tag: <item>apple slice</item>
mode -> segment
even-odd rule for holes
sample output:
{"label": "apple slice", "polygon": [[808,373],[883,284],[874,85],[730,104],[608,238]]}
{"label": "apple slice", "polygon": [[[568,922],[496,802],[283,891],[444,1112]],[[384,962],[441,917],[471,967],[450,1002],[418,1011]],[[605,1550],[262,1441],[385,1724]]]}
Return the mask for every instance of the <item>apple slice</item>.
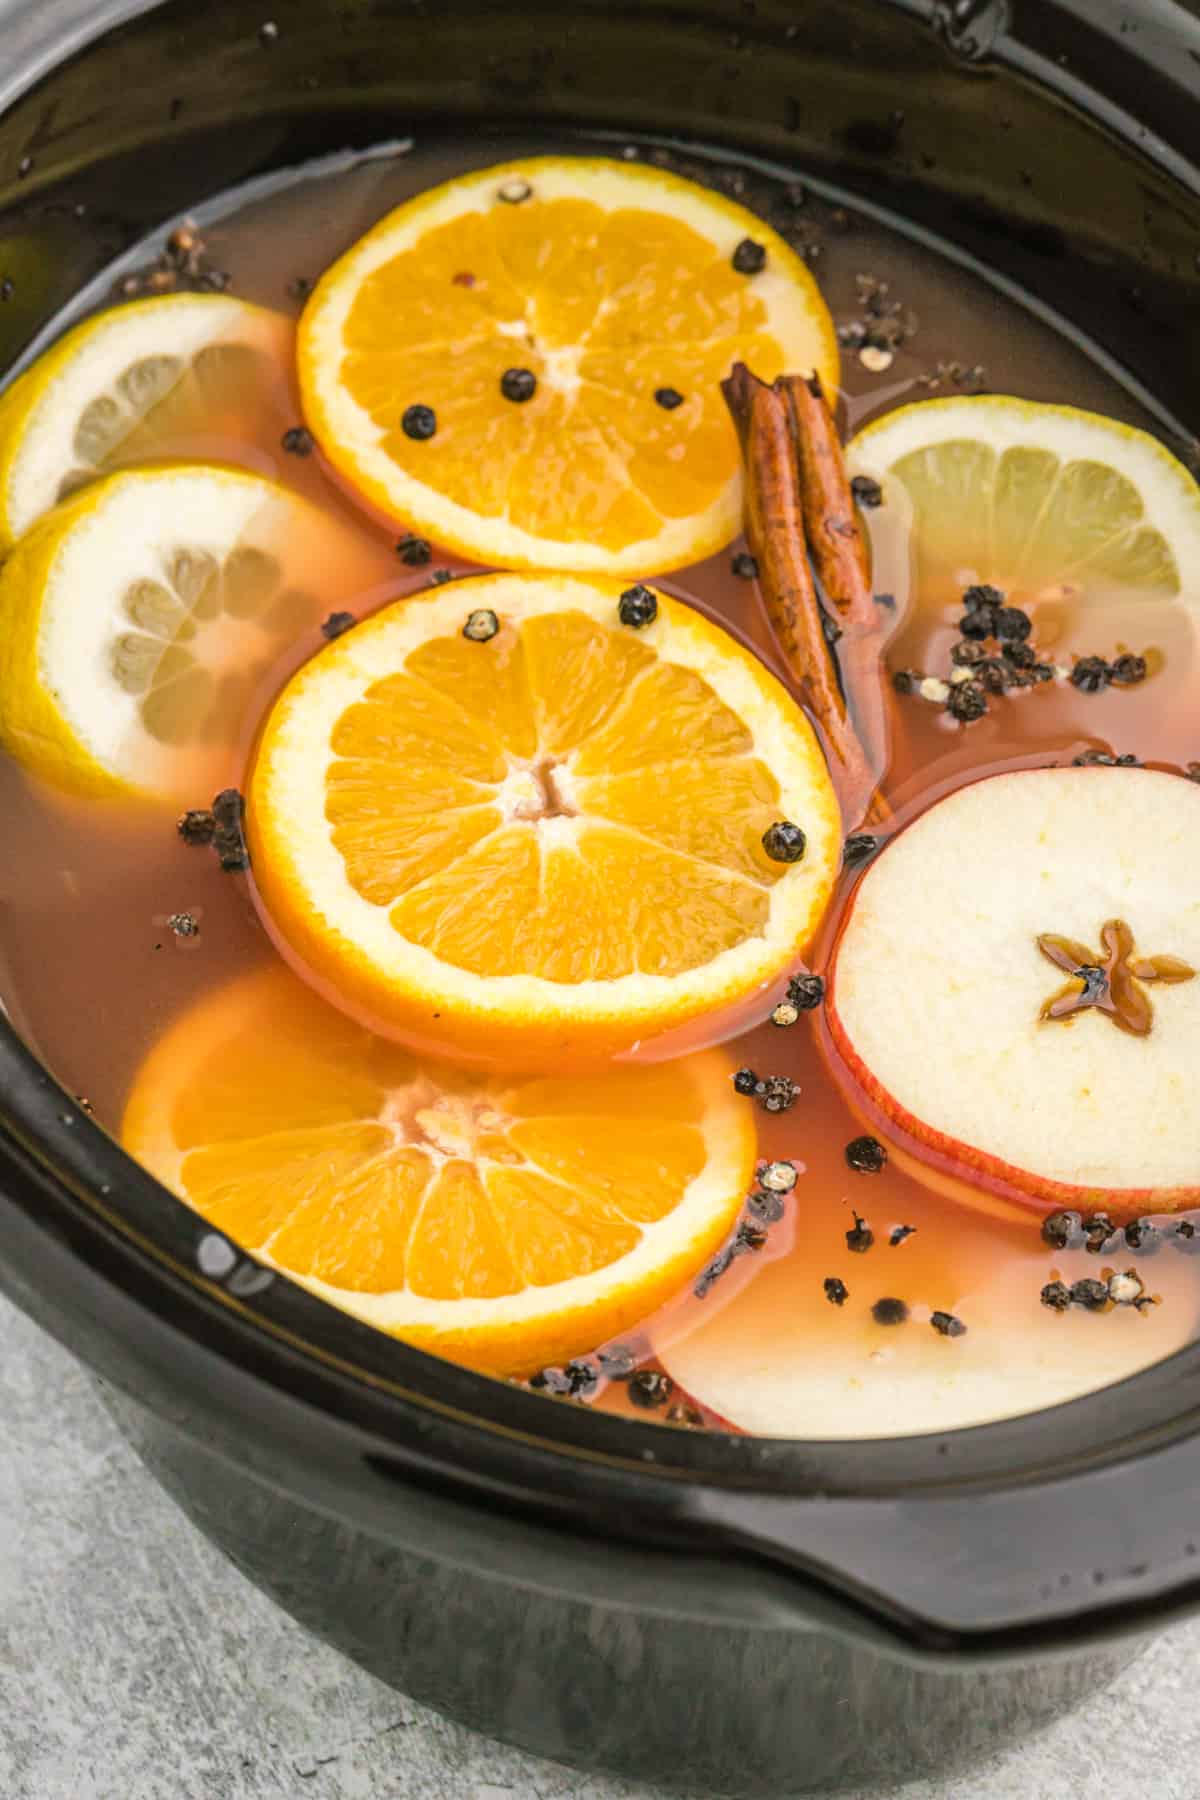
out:
{"label": "apple slice", "polygon": [[[1018,1230],[960,1212],[957,1229],[942,1225],[943,1252],[909,1274],[908,1258],[922,1238],[896,1252],[881,1244],[866,1256],[848,1256],[818,1230],[812,1245],[766,1268],[727,1305],[710,1311],[707,1301],[689,1313],[690,1330],[659,1349],[659,1358],[679,1388],[744,1432],[819,1440],[888,1437],[965,1428],[1057,1405],[1129,1376],[1183,1347],[1196,1331],[1195,1260],[1166,1249],[1150,1263],[1124,1252],[1112,1262],[1121,1272],[1135,1264],[1143,1281],[1163,1302],[1142,1311],[1125,1304],[1096,1313],[1077,1306],[1059,1314],[1040,1302],[1040,1289],[1055,1270],[1068,1281],[1099,1275],[1098,1259],[1079,1249],[1057,1257],[1042,1244],[1034,1220]],[[876,1323],[872,1303],[898,1289],[908,1294],[912,1310],[899,1326]],[[827,1268],[844,1276],[850,1295],[841,1307],[827,1303],[821,1278]],[[932,1309],[946,1307],[966,1326],[962,1335],[941,1335],[929,1324]]]}
{"label": "apple slice", "polygon": [[848,1077],[853,1099],[925,1164],[988,1194],[1036,1206],[1108,1210],[1116,1221],[1198,1204],[1200,1190],[1200,978],[1200,786],[1182,777],[1138,768],[1095,767],[1024,770],[985,778],[944,798],[899,834],[868,869],[850,901],[831,960],[828,1019],[837,1072]]}

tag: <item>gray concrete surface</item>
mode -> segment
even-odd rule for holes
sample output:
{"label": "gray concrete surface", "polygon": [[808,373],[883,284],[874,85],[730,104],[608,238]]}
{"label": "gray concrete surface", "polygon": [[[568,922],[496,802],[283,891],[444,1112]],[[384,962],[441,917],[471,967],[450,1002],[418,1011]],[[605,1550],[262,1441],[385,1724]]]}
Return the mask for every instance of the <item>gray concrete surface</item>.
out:
{"label": "gray concrete surface", "polygon": [[[161,1494],[121,1442],[78,1366],[21,1316],[0,1301],[0,1800],[505,1800],[653,1800],[648,1791],[617,1781],[582,1778],[478,1738],[393,1694],[296,1627],[222,1560]],[[1200,1798],[1200,1622],[1166,1634],[1116,1686],[1029,1746],[950,1783],[909,1782],[871,1800],[1193,1800]]]}

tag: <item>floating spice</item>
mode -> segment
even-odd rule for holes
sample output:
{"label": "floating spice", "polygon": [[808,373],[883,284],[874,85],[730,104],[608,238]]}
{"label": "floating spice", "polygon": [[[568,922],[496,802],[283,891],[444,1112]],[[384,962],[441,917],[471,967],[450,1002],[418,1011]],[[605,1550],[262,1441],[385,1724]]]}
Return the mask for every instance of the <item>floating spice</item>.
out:
{"label": "floating spice", "polygon": [[1091,1278],[1084,1278],[1072,1284],[1070,1291],[1071,1302],[1091,1310],[1099,1310],[1109,1303],[1109,1295],[1107,1282]]}
{"label": "floating spice", "polygon": [[791,1027],[798,1022],[800,1015],[800,1008],[788,998],[776,1004],[770,1015],[771,1023],[775,1026],[781,1028]]}
{"label": "floating spice", "polygon": [[866,1253],[874,1244],[874,1233],[863,1217],[853,1213],[854,1225],[844,1234],[848,1251],[859,1254]]}
{"label": "floating spice", "polygon": [[437,426],[436,414],[433,408],[425,404],[415,403],[406,408],[401,419],[401,427],[406,436],[415,441],[429,440],[436,434]]}
{"label": "floating spice", "polygon": [[1082,1226],[1087,1253],[1098,1254],[1104,1250],[1116,1233],[1116,1229],[1110,1217],[1105,1213],[1099,1212],[1085,1219]]}
{"label": "floating spice", "polygon": [[879,1173],[887,1163],[887,1152],[884,1146],[872,1135],[862,1135],[850,1141],[845,1148],[845,1159],[849,1167],[856,1172],[872,1174]]}
{"label": "floating spice", "polygon": [[1041,1235],[1044,1241],[1053,1248],[1061,1250],[1073,1245],[1076,1240],[1081,1237],[1083,1224],[1081,1215],[1077,1212],[1063,1210],[1050,1215],[1042,1222]]}
{"label": "floating spice", "polygon": [[1145,1294],[1145,1285],[1135,1269],[1131,1269],[1127,1271],[1115,1273],[1109,1277],[1107,1287],[1109,1300],[1118,1305],[1137,1305]]}
{"label": "floating spice", "polygon": [[532,196],[533,190],[528,181],[515,177],[504,181],[496,190],[496,198],[502,203],[512,205],[520,204],[526,201]]}
{"label": "floating spice", "polygon": [[802,1011],[816,1009],[822,1002],[825,995],[825,979],[818,975],[806,972],[789,978],[787,990],[787,999]]}
{"label": "floating spice", "polygon": [[331,613],[322,621],[321,628],[322,633],[327,639],[332,640],[342,635],[353,627],[357,621],[354,614],[347,611],[336,611]]}
{"label": "floating spice", "polygon": [[250,860],[244,834],[244,799],[239,790],[229,787],[214,798],[212,805],[215,827],[211,843],[217,854],[221,870],[228,872],[239,872],[249,868]]}
{"label": "floating spice", "polygon": [[786,1209],[784,1201],[779,1192],[767,1189],[754,1190],[747,1198],[746,1204],[747,1210],[751,1217],[767,1225],[778,1223],[784,1217]]}
{"label": "floating spice", "polygon": [[657,598],[652,590],[643,584],[638,583],[626,590],[619,596],[618,615],[621,623],[635,629],[641,629],[653,622],[658,612]]}
{"label": "floating spice", "polygon": [[473,642],[486,642],[496,636],[500,628],[500,624],[497,614],[491,609],[475,609],[469,613],[462,629],[462,635]]}
{"label": "floating spice", "polygon": [[519,366],[507,370],[501,375],[500,390],[503,397],[511,402],[521,404],[529,401],[535,394],[537,387],[537,378],[531,370]]}
{"label": "floating spice", "polygon": [[931,1313],[930,1322],[933,1329],[940,1335],[952,1338],[959,1337],[966,1334],[967,1327],[962,1320],[952,1313],[938,1310]]}
{"label": "floating spice", "polygon": [[432,548],[427,539],[411,534],[406,534],[396,545],[397,554],[407,566],[425,566],[431,560]]}
{"label": "floating spice", "polygon": [[684,403],[684,395],[671,386],[661,386],[654,391],[654,398],[657,404],[665,410],[671,411],[676,409]]}
{"label": "floating spice", "polygon": [[286,453],[300,457],[309,457],[315,448],[315,440],[310,430],[303,426],[294,426],[288,428],[281,436],[281,446]]}
{"label": "floating spice", "polygon": [[1040,1297],[1041,1303],[1051,1309],[1060,1312],[1065,1312],[1071,1304],[1071,1291],[1062,1280],[1056,1279],[1042,1287]]}
{"label": "floating spice", "polygon": [[797,1084],[785,1075],[774,1075],[757,1080],[753,1089],[754,1095],[762,1109],[769,1113],[779,1113],[789,1110],[794,1103],[799,1091]]}
{"label": "floating spice", "polygon": [[879,848],[879,839],[871,834],[861,833],[852,835],[846,839],[843,848],[843,856],[846,864],[852,866],[870,859]]}
{"label": "floating spice", "polygon": [[1070,682],[1081,691],[1091,693],[1099,691],[1109,684],[1109,667],[1106,661],[1100,657],[1090,656],[1077,661],[1070,675]]}
{"label": "floating spice", "polygon": [[798,1178],[795,1166],[790,1162],[781,1160],[768,1163],[762,1170],[758,1178],[763,1187],[775,1192],[782,1193],[790,1192],[795,1186]]}
{"label": "floating spice", "polygon": [[1126,1225],[1124,1229],[1124,1239],[1129,1248],[1141,1251],[1143,1255],[1152,1254],[1160,1247],[1159,1231],[1151,1219],[1141,1218]]}
{"label": "floating spice", "polygon": [[744,1095],[753,1095],[758,1082],[758,1078],[754,1071],[747,1066],[742,1066],[732,1077],[733,1084],[737,1092]]}
{"label": "floating spice", "polygon": [[168,927],[178,938],[185,939],[195,938],[199,933],[200,927],[194,915],[186,910],[170,914],[166,922]]}
{"label": "floating spice", "polygon": [[807,838],[802,828],[787,820],[780,820],[771,824],[762,835],[763,848],[770,860],[792,865],[802,859],[807,847]]}
{"label": "floating spice", "polygon": [[905,1301],[896,1297],[882,1297],[872,1305],[872,1315],[876,1323],[886,1326],[894,1326],[906,1322],[909,1316],[909,1309]]}
{"label": "floating spice", "polygon": [[1117,657],[1110,666],[1109,672],[1110,680],[1121,685],[1135,685],[1145,679],[1148,671],[1147,659],[1141,655],[1126,653]]}
{"label": "floating spice", "polygon": [[674,1384],[671,1378],[662,1371],[642,1369],[631,1375],[628,1384],[629,1397],[632,1403],[644,1409],[653,1409],[665,1404],[674,1390]]}
{"label": "floating spice", "polygon": [[211,845],[216,828],[216,821],[211,810],[205,809],[189,809],[177,821],[176,829],[179,835],[189,845]]}
{"label": "floating spice", "polygon": [[851,479],[850,489],[854,499],[859,506],[865,509],[874,509],[883,505],[883,490],[879,482],[870,476],[859,474]]}
{"label": "floating spice", "polygon": [[1196,971],[1180,958],[1169,956],[1136,957],[1132,931],[1122,919],[1106,921],[1100,932],[1102,949],[1098,954],[1077,941],[1053,934],[1043,934],[1036,940],[1039,951],[1056,967],[1070,974],[1071,980],[1042,1006],[1040,1016],[1043,1021],[1062,1021],[1088,1009],[1096,1009],[1127,1035],[1147,1037],[1153,1026],[1153,1008],[1143,984],[1161,982],[1170,986],[1194,979]]}
{"label": "floating spice", "polygon": [[765,245],[748,237],[741,240],[734,249],[731,260],[732,266],[736,273],[746,275],[753,275],[761,272],[766,265],[767,255]]}
{"label": "floating spice", "polygon": [[907,1224],[903,1224],[895,1227],[891,1233],[889,1241],[891,1247],[899,1247],[912,1235],[916,1233],[917,1228]]}
{"label": "floating spice", "polygon": [[733,557],[731,563],[732,572],[737,578],[749,580],[757,579],[759,572],[758,562],[753,555],[745,551],[739,551]]}
{"label": "floating spice", "polygon": [[849,1296],[849,1291],[842,1279],[835,1277],[826,1277],[823,1283],[823,1287],[826,1298],[832,1304],[838,1307],[843,1306]]}
{"label": "floating spice", "polygon": [[[768,386],[739,362],[721,388],[739,436],[746,472],[744,529],[758,568],[765,606],[782,656],[802,701],[819,726],[843,807],[860,819],[865,811],[886,818],[887,808],[872,801],[878,783],[852,720],[836,657],[826,638],[808,554],[806,509],[801,486],[800,426],[783,381]],[[858,713],[871,718],[877,710],[878,647],[871,649],[869,678],[856,686],[858,662],[854,665],[854,679],[844,670]],[[855,516],[847,484],[837,500],[839,518]],[[867,599],[873,626],[878,624],[868,588]],[[839,594],[828,588],[831,605],[838,605]],[[825,406],[808,390],[814,408]]]}
{"label": "floating spice", "polygon": [[617,1344],[600,1351],[597,1358],[601,1373],[610,1380],[621,1380],[627,1378],[636,1368],[638,1358],[633,1349],[628,1346]]}

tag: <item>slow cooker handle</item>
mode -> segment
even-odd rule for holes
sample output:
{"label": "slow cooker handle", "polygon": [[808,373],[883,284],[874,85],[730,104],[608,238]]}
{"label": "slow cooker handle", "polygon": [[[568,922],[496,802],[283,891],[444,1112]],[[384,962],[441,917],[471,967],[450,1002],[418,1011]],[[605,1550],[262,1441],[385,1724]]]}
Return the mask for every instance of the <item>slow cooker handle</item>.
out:
{"label": "slow cooker handle", "polygon": [[1116,1463],[1058,1479],[989,1490],[973,1487],[901,1497],[808,1499],[705,1489],[694,1496],[696,1523],[719,1533],[727,1544],[830,1586],[913,1644],[931,1650],[991,1652],[1076,1637],[1160,1627],[1168,1615],[1200,1607],[1200,1438],[1200,1433]]}

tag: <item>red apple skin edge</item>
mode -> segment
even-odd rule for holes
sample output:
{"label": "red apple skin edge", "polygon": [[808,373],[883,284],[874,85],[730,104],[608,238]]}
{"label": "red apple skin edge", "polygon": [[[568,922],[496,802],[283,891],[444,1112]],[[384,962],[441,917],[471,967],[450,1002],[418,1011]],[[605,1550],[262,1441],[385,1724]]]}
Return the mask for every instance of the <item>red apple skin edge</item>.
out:
{"label": "red apple skin edge", "polygon": [[937,1188],[978,1209],[1008,1220],[1047,1215],[1058,1210],[1077,1210],[1085,1215],[1102,1210],[1120,1225],[1152,1213],[1173,1213],[1200,1206],[1200,1186],[1105,1189],[1066,1183],[1037,1175],[973,1147],[951,1140],[907,1110],[870,1070],[853,1047],[837,1013],[837,964],[843,935],[853,909],[853,894],[842,917],[827,965],[828,1000],[819,1041],[834,1080],[855,1110],[889,1139],[899,1134],[899,1152],[938,1175]]}

